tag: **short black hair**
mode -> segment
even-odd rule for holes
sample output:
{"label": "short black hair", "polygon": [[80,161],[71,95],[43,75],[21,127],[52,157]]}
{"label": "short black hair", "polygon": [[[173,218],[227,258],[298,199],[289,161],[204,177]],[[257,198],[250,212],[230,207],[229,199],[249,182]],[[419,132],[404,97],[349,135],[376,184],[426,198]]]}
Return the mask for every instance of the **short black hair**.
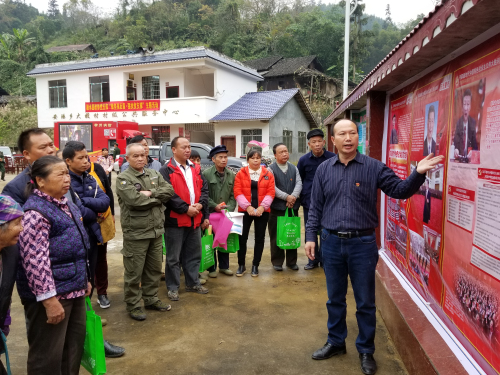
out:
{"label": "short black hair", "polygon": [[273,154],[276,155],[276,149],[280,146],[286,146],[285,144],[281,142],[282,143],[278,143],[273,146]]}
{"label": "short black hair", "polygon": [[177,144],[178,140],[182,138],[187,139],[186,137],[182,136],[178,136],[174,138],[173,139],[171,142],[171,148],[177,147]]}
{"label": "short black hair", "polygon": [[462,103],[463,101],[463,99],[467,96],[471,97],[472,99],[472,93],[470,89],[466,89],[464,92],[462,99]]}
{"label": "short black hair", "polygon": [[102,148],[101,152],[106,151],[104,150],[109,151],[108,148]]}
{"label": "short black hair", "polygon": [[201,157],[199,153],[197,153],[199,152],[195,150],[191,150],[190,159],[193,158],[200,158],[201,161]]}
{"label": "short black hair", "polygon": [[34,135],[47,134],[43,129],[39,128],[32,128],[24,131],[19,135],[18,142],[18,148],[20,153],[23,153],[24,150],[28,150],[31,146],[30,136]]}
{"label": "short black hair", "polygon": [[428,116],[427,118],[429,118],[430,114],[433,113],[434,113],[435,116],[435,109],[434,105],[432,105],[429,107]]}
{"label": "short black hair", "polygon": [[63,151],[63,158],[64,160],[68,159],[72,160],[75,157],[76,153],[86,149],[85,144],[81,142],[77,141],[70,141],[68,142],[67,142]]}
{"label": "short black hair", "polygon": [[251,158],[256,154],[258,154],[262,159],[262,154],[260,150],[256,149],[251,149],[248,153],[246,158],[247,160],[247,161]]}
{"label": "short black hair", "polygon": [[134,143],[138,143],[142,142],[145,138],[145,136],[141,135],[137,135],[133,137],[127,142],[130,144]]}
{"label": "short black hair", "polygon": [[356,126],[356,130],[358,134],[358,127],[352,120],[348,119],[341,119],[339,120],[333,124],[331,128],[331,133],[333,137],[335,134],[334,129],[337,124],[342,121],[346,120],[351,122],[352,123]]}

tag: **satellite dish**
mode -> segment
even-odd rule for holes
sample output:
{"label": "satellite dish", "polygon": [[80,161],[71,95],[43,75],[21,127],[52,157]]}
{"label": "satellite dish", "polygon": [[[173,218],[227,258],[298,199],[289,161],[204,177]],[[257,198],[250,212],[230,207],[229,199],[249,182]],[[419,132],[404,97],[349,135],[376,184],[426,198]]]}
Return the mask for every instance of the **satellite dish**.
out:
{"label": "satellite dish", "polygon": [[155,50],[154,46],[150,44],[149,46],[148,44],[147,51],[148,53],[152,54],[156,51]]}

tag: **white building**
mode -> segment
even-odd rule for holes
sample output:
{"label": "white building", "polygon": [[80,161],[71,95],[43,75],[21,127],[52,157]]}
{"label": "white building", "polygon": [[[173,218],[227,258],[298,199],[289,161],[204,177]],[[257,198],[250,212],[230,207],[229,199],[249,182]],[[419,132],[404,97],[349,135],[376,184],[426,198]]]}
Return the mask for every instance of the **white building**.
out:
{"label": "white building", "polygon": [[[257,91],[257,82],[264,80],[256,71],[238,62],[205,47],[197,47],[153,53],[144,55],[140,54],[83,60],[69,62],[37,65],[28,75],[36,78],[38,117],[39,128],[53,128],[56,122],[86,121],[133,121],[139,123],[139,130],[150,134],[157,145],[162,141],[168,141],[179,135],[185,135],[194,142],[217,144],[221,141],[214,138],[214,126],[209,120],[235,102],[245,94]],[[121,101],[127,105],[134,100],[159,100],[159,110],[118,110]],[[88,110],[93,103],[105,103],[100,112]]]}

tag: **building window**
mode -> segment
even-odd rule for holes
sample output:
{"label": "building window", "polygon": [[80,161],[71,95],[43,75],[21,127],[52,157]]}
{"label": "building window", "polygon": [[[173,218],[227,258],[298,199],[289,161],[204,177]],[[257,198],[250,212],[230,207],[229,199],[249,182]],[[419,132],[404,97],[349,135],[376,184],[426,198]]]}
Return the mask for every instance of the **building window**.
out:
{"label": "building window", "polygon": [[289,153],[292,153],[292,145],[293,131],[287,130],[283,130],[283,142],[287,147]]}
{"label": "building window", "polygon": [[131,87],[127,87],[127,99],[128,101],[132,100],[136,100],[137,97],[136,88]]}
{"label": "building window", "polygon": [[160,93],[159,76],[145,76],[147,77],[142,77],[142,98],[143,100],[152,99],[160,99]]}
{"label": "building window", "polygon": [[299,130],[298,135],[298,152],[301,153],[306,153],[306,144],[307,146],[306,137],[306,132],[300,132]]}
{"label": "building window", "polygon": [[90,102],[110,102],[109,76],[99,76],[95,77],[89,77],[90,85]]}
{"label": "building window", "polygon": [[169,142],[170,140],[170,126],[153,126],[152,129],[152,138],[155,144],[159,145],[163,142]]}
{"label": "building window", "polygon": [[262,142],[262,129],[242,129],[241,134],[241,146],[242,153],[246,153],[250,150],[246,150],[247,145],[250,141],[254,140],[260,142]]}
{"label": "building window", "polygon": [[171,87],[166,87],[166,98],[178,98],[179,96],[179,86],[169,86]]}
{"label": "building window", "polygon": [[67,96],[66,79],[62,80],[49,81],[49,94],[50,108],[67,108]]}

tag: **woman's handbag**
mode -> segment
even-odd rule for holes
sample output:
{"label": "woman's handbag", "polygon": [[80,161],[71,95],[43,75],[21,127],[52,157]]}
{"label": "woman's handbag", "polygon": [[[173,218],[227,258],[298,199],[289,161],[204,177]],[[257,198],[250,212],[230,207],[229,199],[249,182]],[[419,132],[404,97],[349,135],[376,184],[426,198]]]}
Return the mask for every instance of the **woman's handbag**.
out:
{"label": "woman's handbag", "polygon": [[103,336],[101,318],[97,315],[95,313],[91,306],[90,298],[86,296],[86,333],[84,345],[84,351],[82,357],[81,364],[91,375],[100,375],[106,373],[106,366]]}
{"label": "woman's handbag", "polygon": [[203,272],[215,264],[214,254],[212,246],[213,242],[213,234],[207,235],[205,231],[201,239],[202,248],[201,251],[201,258],[199,272]]}
{"label": "woman's handbag", "polygon": [[292,208],[292,216],[289,216],[289,207],[286,210],[285,216],[279,217],[277,219],[277,246],[282,249],[296,249],[300,247],[301,241],[301,228],[300,217],[295,216]]}
{"label": "woman's handbag", "polygon": [[[99,215],[97,221],[101,228],[101,234],[103,239],[103,243],[106,243],[115,237],[116,230],[115,225],[113,218],[111,214],[111,209],[112,208],[108,207],[107,211]],[[96,181],[101,189],[106,193],[106,191],[101,181],[97,175],[94,169],[94,163],[91,163],[91,170],[89,174],[93,176]],[[97,188],[96,191],[97,194]]]}

